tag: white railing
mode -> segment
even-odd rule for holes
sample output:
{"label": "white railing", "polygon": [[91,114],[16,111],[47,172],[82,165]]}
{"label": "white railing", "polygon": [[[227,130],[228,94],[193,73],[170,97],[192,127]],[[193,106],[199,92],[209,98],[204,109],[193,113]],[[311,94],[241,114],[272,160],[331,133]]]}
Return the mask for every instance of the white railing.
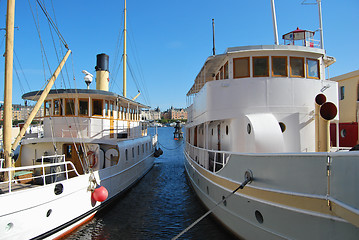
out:
{"label": "white railing", "polygon": [[186,143],[186,150],[190,157],[200,165],[206,169],[212,172],[217,172],[221,169],[226,165],[231,154],[227,152],[223,151],[213,150],[209,150],[202,148],[196,147],[188,143]]}
{"label": "white railing", "polygon": [[[65,155],[54,155],[52,156],[43,156],[41,159],[41,164],[28,166],[18,167],[4,168],[0,168],[0,176],[4,177],[5,173],[8,176],[13,176],[12,180],[0,181],[0,185],[3,192],[6,192],[5,188],[7,184],[9,194],[19,183],[31,183],[31,185],[45,185],[60,181],[69,179],[69,173],[73,173],[77,176],[80,175],[77,171],[73,163],[69,161],[65,161]],[[1,164],[5,161],[1,158]],[[23,175],[18,175],[23,173]]]}

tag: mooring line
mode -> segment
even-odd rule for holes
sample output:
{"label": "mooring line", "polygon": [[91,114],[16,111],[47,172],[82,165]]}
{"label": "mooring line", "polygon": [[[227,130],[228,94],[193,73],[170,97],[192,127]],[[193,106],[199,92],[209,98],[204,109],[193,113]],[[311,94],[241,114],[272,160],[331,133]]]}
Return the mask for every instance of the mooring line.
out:
{"label": "mooring line", "polygon": [[203,219],[208,215],[218,206],[225,201],[236,192],[240,189],[243,189],[247,184],[253,180],[252,174],[250,171],[246,171],[245,176],[246,180],[239,186],[228,195],[219,202],[211,209],[204,214],[204,215],[199,218],[189,226],[176,236],[171,240],[175,240],[182,236],[182,235],[188,231]]}
{"label": "mooring line", "polygon": [[165,146],[158,141],[158,144],[162,146],[164,149],[168,150],[172,151],[170,150],[175,150],[182,146],[184,142],[183,140],[182,140],[180,145],[175,148],[172,149],[170,148],[165,147]]}

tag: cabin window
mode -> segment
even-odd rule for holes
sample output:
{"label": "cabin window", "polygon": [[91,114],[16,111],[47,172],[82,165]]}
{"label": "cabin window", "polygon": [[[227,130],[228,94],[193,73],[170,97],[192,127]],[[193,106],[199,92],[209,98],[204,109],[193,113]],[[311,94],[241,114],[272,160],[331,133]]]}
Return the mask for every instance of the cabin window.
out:
{"label": "cabin window", "polygon": [[75,100],[73,99],[65,99],[65,115],[75,115],[75,102],[74,104]]}
{"label": "cabin window", "polygon": [[137,149],[138,151],[137,152],[139,156],[140,154],[140,149],[139,144]]}
{"label": "cabin window", "polygon": [[293,77],[304,77],[304,58],[298,57],[290,57],[290,76]]}
{"label": "cabin window", "polygon": [[216,80],[219,80],[220,76],[219,75],[221,74],[217,73],[216,76]]}
{"label": "cabin window", "polygon": [[50,116],[51,106],[51,100],[49,101],[45,101],[44,104],[44,116]]}
{"label": "cabin window", "polygon": [[253,77],[268,77],[269,75],[269,62],[268,57],[253,57],[252,62],[253,60]]}
{"label": "cabin window", "polygon": [[65,154],[67,158],[72,158],[72,145],[66,145],[65,148]]}
{"label": "cabin window", "polygon": [[228,62],[226,62],[224,66],[224,70],[223,68],[224,72],[224,79],[228,79],[229,77],[228,66]]}
{"label": "cabin window", "polygon": [[53,109],[53,115],[56,116],[61,116],[62,114],[62,100],[60,99],[54,99],[53,104],[54,104]]}
{"label": "cabin window", "polygon": [[220,79],[224,79],[224,72],[223,65],[220,69]]}
{"label": "cabin window", "polygon": [[108,117],[109,115],[109,110],[110,112],[109,105],[109,101],[105,101],[105,116]]}
{"label": "cabin window", "polygon": [[342,100],[343,100],[345,96],[345,87],[343,86],[340,87],[340,91],[339,96],[340,94],[339,99]]}
{"label": "cabin window", "polygon": [[249,71],[250,73],[249,64],[249,57],[244,57],[246,58],[234,58],[233,61],[233,66],[234,78],[241,78],[248,77],[250,76]]}
{"label": "cabin window", "polygon": [[319,61],[315,59],[307,59],[307,74],[308,78],[312,78],[319,79]]}
{"label": "cabin window", "polygon": [[88,99],[79,99],[79,115],[83,115],[88,116],[89,112],[88,110],[89,104],[89,103]]}
{"label": "cabin window", "polygon": [[128,150],[126,148],[125,153],[125,158],[127,162],[128,159]]}
{"label": "cabin window", "polygon": [[226,126],[226,135],[230,134],[229,133],[229,128],[227,124]]}
{"label": "cabin window", "polygon": [[133,146],[132,148],[132,158],[134,158],[135,157],[134,148]]}
{"label": "cabin window", "polygon": [[110,117],[114,117],[114,103],[112,100],[110,103]]}
{"label": "cabin window", "polygon": [[273,56],[272,59],[272,76],[275,77],[286,77],[288,76],[287,69],[287,57],[279,56]]}
{"label": "cabin window", "polygon": [[92,115],[95,115],[102,116],[103,103],[102,100],[96,99],[95,98],[92,102]]}
{"label": "cabin window", "polygon": [[144,153],[144,144],[142,144],[142,153]]}

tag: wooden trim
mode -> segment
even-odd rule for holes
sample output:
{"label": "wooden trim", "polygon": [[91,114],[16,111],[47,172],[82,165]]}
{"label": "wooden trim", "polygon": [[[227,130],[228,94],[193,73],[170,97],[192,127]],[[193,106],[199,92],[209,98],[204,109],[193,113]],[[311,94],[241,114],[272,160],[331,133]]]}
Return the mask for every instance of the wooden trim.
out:
{"label": "wooden trim", "polygon": [[[267,56],[253,56],[252,59],[253,73],[253,77],[269,77],[269,57]],[[254,63],[255,59],[266,59],[267,61],[267,71],[265,75],[254,75],[255,71],[255,65]]]}
{"label": "wooden trim", "polygon": [[[318,59],[306,58],[306,68],[307,72],[306,75],[307,73],[307,78],[314,79],[320,79],[320,68],[319,61]],[[317,69],[318,77],[313,77],[309,76],[309,69],[308,60],[316,61],[317,63]]]}
{"label": "wooden trim", "polygon": [[[292,77],[305,78],[305,71],[304,66],[305,62],[304,57],[290,57],[290,63],[289,61],[290,71],[290,77]],[[298,75],[293,75],[292,72],[291,59],[302,59],[303,61],[302,67],[303,75],[304,76]]]}
{"label": "wooden trim", "polygon": [[[288,57],[286,56],[271,56],[271,61],[272,67],[271,71],[272,77],[288,77]],[[273,65],[274,67],[273,61],[274,58],[285,58],[285,63],[286,75],[276,75],[274,74]]]}
{"label": "wooden trim", "polygon": [[[233,58],[233,78],[243,78],[250,77],[250,57],[243,57],[239,58]],[[235,65],[235,61],[240,59],[247,59],[248,61],[248,75],[244,76],[236,76]]]}

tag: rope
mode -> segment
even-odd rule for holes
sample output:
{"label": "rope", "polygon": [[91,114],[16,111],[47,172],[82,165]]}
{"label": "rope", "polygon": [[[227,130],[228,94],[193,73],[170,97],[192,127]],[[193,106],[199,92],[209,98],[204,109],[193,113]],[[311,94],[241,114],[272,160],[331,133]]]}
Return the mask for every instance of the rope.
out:
{"label": "rope", "polygon": [[175,150],[182,146],[184,142],[183,140],[182,140],[180,145],[175,148],[168,148],[163,145],[158,141],[158,144],[162,146],[164,149],[168,150],[172,151],[170,150]]}
{"label": "rope", "polygon": [[245,176],[246,178],[246,180],[234,190],[227,196],[224,198],[219,202],[211,209],[204,214],[204,215],[199,218],[189,226],[176,236],[173,238],[171,239],[174,240],[175,240],[182,236],[182,235],[188,231],[213,211],[215,208],[225,201],[230,197],[236,192],[240,189],[243,189],[248,183],[252,181],[252,177],[251,173],[247,171]]}

